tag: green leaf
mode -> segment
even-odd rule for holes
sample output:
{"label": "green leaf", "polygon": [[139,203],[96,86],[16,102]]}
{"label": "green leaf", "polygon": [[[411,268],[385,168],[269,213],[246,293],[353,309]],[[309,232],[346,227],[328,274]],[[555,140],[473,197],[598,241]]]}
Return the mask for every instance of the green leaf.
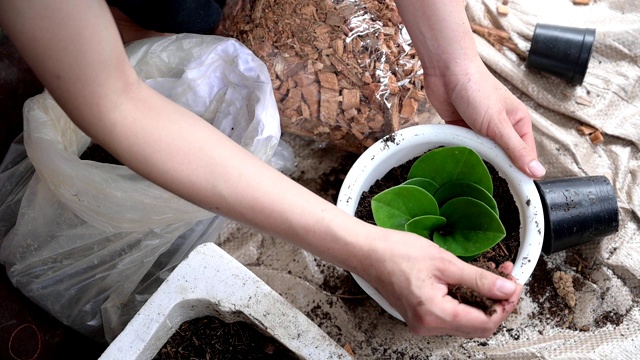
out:
{"label": "green leaf", "polygon": [[457,256],[464,257],[473,257],[482,253],[495,245],[504,238],[506,232],[497,215],[487,206],[483,203],[477,200],[469,198],[456,198],[446,203],[440,210],[440,215],[446,219],[447,223],[443,230],[435,232],[433,238],[435,243]]}
{"label": "green leaf", "polygon": [[432,150],[421,156],[413,165],[408,175],[408,179],[419,178],[424,178],[432,180],[440,187],[448,183],[456,181],[465,181],[474,183],[486,190],[489,194],[493,194],[493,186],[491,177],[486,166],[478,154],[471,149],[463,146],[458,146],[454,147],[445,147]]}
{"label": "green leaf", "polygon": [[441,207],[450,200],[460,197],[469,197],[481,201],[486,205],[497,215],[499,215],[498,208],[495,199],[483,188],[473,183],[464,181],[456,181],[447,184],[438,189],[434,196],[439,206]]}
{"label": "green leaf", "polygon": [[434,181],[428,179],[422,178],[414,178],[406,181],[401,185],[412,185],[417,186],[425,190],[432,195],[433,195],[438,191],[439,187]]}
{"label": "green leaf", "polygon": [[377,225],[386,228],[401,230],[405,231],[405,224],[410,220],[417,217],[427,215],[438,215],[438,205],[434,198],[425,190],[416,186],[410,185],[400,185],[388,189],[376,195],[371,201],[371,205],[374,219]]}
{"label": "green leaf", "polygon": [[446,223],[446,219],[439,216],[429,215],[414,218],[407,222],[405,226],[405,230],[419,235],[432,240],[432,235],[435,230],[445,225]]}

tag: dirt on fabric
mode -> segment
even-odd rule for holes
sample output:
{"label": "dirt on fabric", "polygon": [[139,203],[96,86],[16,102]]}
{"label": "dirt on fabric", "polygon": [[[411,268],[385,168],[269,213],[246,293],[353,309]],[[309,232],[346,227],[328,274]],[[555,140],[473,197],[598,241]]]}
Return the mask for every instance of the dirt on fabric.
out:
{"label": "dirt on fabric", "polygon": [[587,331],[604,328],[610,325],[618,326],[623,323],[626,312],[605,311],[599,314],[593,321],[592,326],[585,325],[577,326],[574,321],[576,300],[576,292],[582,291],[586,283],[591,281],[593,269],[579,249],[568,249],[565,263],[571,268],[572,272],[562,271],[559,266],[550,264],[545,257],[541,256],[528,283],[526,294],[539,306],[539,310],[529,315],[529,319],[543,322],[564,329],[576,331]]}

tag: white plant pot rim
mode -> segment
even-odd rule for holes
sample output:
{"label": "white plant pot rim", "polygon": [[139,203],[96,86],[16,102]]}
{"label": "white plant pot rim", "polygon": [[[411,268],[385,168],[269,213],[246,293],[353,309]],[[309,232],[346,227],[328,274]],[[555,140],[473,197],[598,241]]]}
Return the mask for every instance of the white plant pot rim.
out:
{"label": "white plant pot rim", "polygon": [[[511,161],[503,150],[493,141],[479,135],[472,130],[457,126],[442,124],[415,125],[401,130],[378,141],[366,150],[356,161],[345,178],[338,197],[337,207],[354,216],[362,191],[367,191],[374,182],[385,175],[389,170],[434,148],[442,146],[466,146],[474,150],[486,161],[492,164],[503,178],[507,181],[520,213],[520,238],[521,244],[512,274],[519,283],[525,284],[533,272],[541,252],[544,232],[544,214],[539,194],[532,179],[520,171]],[[400,320],[404,320],[400,314],[369,284],[358,275],[351,274],[364,291],[389,313]]]}

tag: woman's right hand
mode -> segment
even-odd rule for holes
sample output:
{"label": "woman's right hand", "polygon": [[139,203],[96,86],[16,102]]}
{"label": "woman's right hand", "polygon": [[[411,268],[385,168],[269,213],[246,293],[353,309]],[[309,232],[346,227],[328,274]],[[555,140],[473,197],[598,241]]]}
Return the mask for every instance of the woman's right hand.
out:
{"label": "woman's right hand", "polygon": [[[361,264],[364,271],[358,274],[376,288],[392,307],[398,311],[414,333],[422,335],[452,335],[473,338],[479,337],[483,338],[490,337],[515,308],[522,291],[522,286],[513,279],[507,279],[467,263],[423,237],[410,233],[378,228],[368,258],[368,264]],[[491,316],[478,309],[462,303],[448,295],[449,285],[464,285],[489,298],[501,300],[495,308],[496,312]],[[509,274],[513,268],[513,263],[504,263],[498,269]]]}

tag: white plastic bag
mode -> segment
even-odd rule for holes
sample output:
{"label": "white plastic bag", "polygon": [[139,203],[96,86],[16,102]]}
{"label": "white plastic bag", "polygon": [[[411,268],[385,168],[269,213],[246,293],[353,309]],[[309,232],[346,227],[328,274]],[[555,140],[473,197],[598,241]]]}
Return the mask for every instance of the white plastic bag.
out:
{"label": "white plastic bag", "polygon": [[[204,210],[168,192],[138,176],[126,167],[82,160],[78,158],[90,143],[90,139],[73,124],[46,91],[26,101],[24,110],[25,124],[24,135],[27,152],[36,172],[25,190],[16,224],[0,246],[0,260],[6,267],[11,281],[27,296],[64,323],[93,338],[112,340],[175,267],[197,245],[215,240],[225,222],[224,218]],[[279,147],[280,131],[279,117],[267,68],[251,51],[234,39],[212,36],[183,34],[174,36],[142,40],[128,45],[127,52],[132,64],[142,79],[167,97],[193,111],[264,161],[269,161],[278,147],[280,159],[275,159],[279,167],[287,169],[293,165],[283,163],[293,158],[286,143]]]}

